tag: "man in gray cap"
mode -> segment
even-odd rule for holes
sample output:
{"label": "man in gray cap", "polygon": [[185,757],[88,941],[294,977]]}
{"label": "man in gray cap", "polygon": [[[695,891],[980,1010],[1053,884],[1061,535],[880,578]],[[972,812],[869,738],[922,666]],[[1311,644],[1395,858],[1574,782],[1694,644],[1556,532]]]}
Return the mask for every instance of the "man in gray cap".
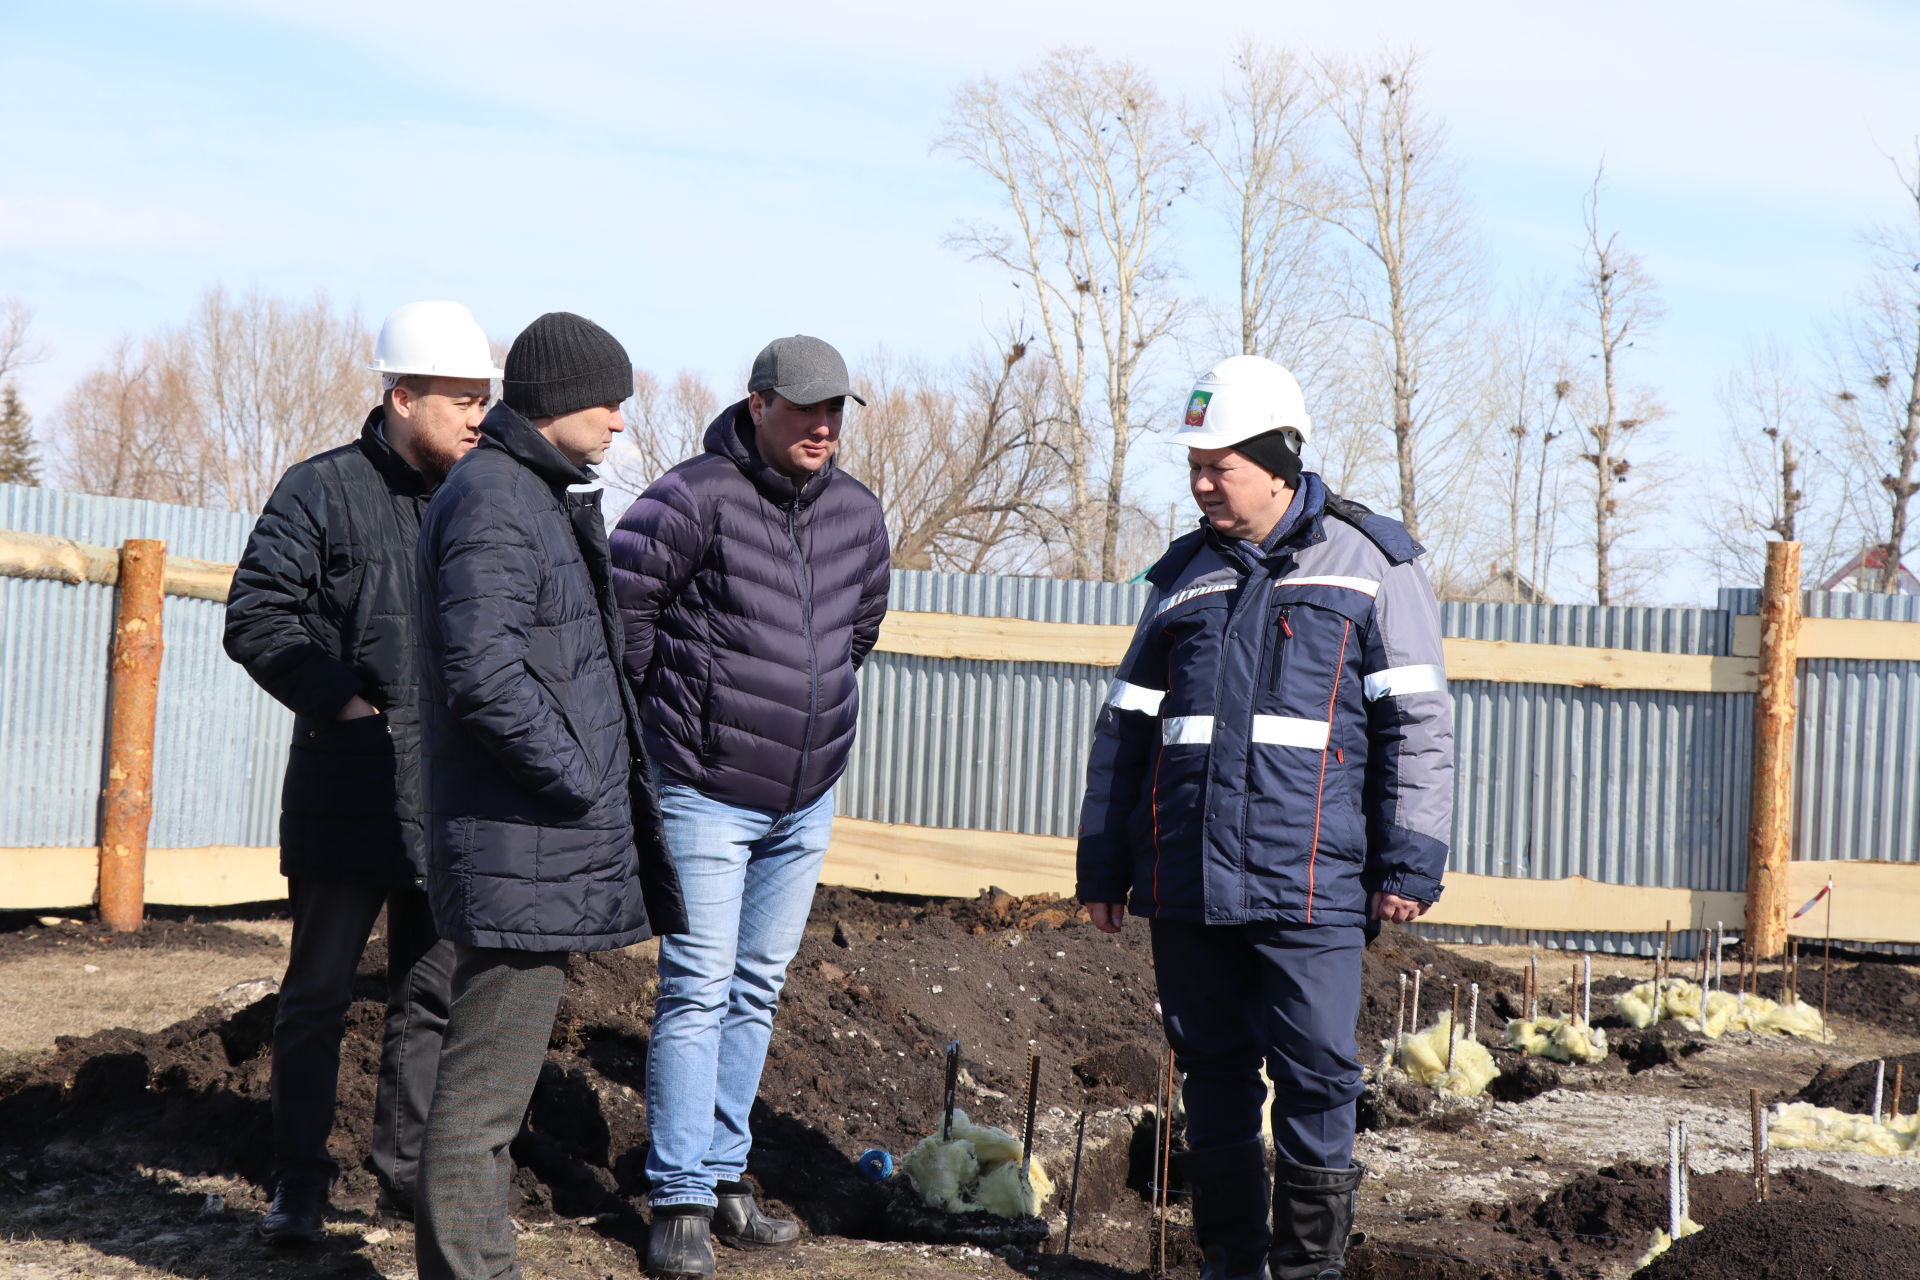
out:
{"label": "man in gray cap", "polygon": [[886,605],[889,551],[880,503],[868,489],[833,465],[847,399],[858,401],[839,352],[821,339],[796,335],[771,342],[755,360],[746,397],[723,410],[705,432],[705,452],[674,467],[640,495],[611,536],[615,590],[624,623],[624,672],[638,699],[647,752],[656,764],[666,841],[685,894],[687,932],[663,939],[646,1089],[651,1143],[646,1165],[653,1215],[647,1266],[658,1277],[702,1277],[716,1271],[711,1237],[745,1248],[780,1246],[798,1239],[798,1224],[762,1214],[744,1177],[751,1140],[748,1123],[786,970],[802,938],[833,818],[832,786],[845,768],[858,717],[856,670],[873,646]]}

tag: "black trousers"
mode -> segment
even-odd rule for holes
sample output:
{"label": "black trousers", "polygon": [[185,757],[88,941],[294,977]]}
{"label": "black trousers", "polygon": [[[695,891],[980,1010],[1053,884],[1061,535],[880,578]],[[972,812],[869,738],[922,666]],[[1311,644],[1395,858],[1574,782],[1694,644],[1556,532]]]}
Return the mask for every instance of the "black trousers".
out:
{"label": "black trousers", "polygon": [[1264,1064],[1275,1089],[1271,1120],[1276,1153],[1295,1163],[1336,1170],[1349,1167],[1362,1077],[1356,1053],[1356,1026],[1361,1002],[1363,930],[1360,925],[1205,925],[1152,919],[1151,939],[1165,1030],[1186,1083],[1187,1141],[1195,1149],[1235,1145],[1258,1138],[1265,1087],[1258,1074]]}
{"label": "black trousers", "polygon": [[424,891],[296,876],[289,881],[294,921],[288,966],[282,984],[273,1035],[271,1095],[276,1178],[333,1177],[338,1171],[326,1148],[334,1124],[341,1042],[359,960],[382,906],[387,909],[387,1006],[373,1128],[372,1164],[382,1187],[403,1197],[412,1197],[450,1002],[453,945],[438,938]]}
{"label": "black trousers", "polygon": [[509,1211],[513,1164],[509,1150],[522,1125],[540,1073],[565,984],[569,953],[480,948],[457,943],[453,1006],[423,1156],[416,1222],[416,1261],[419,1280],[516,1280],[520,1275]]}

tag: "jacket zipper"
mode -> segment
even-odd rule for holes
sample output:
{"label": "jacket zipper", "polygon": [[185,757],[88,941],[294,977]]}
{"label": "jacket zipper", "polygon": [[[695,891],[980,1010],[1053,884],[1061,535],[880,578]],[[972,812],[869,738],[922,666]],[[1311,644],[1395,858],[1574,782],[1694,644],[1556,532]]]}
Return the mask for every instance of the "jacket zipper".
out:
{"label": "jacket zipper", "polygon": [[1269,666],[1267,688],[1270,692],[1279,690],[1284,666],[1284,656],[1288,647],[1287,642],[1294,638],[1289,622],[1291,606],[1281,606],[1277,612],[1278,627],[1280,634],[1274,640],[1273,656]]}
{"label": "jacket zipper", "polygon": [[787,531],[794,555],[795,570],[801,592],[802,610],[802,631],[806,640],[808,659],[808,709],[789,810],[797,810],[805,776],[817,714],[817,696],[818,692],[816,644],[812,626],[811,589],[810,575],[797,533],[798,498],[787,507]]}

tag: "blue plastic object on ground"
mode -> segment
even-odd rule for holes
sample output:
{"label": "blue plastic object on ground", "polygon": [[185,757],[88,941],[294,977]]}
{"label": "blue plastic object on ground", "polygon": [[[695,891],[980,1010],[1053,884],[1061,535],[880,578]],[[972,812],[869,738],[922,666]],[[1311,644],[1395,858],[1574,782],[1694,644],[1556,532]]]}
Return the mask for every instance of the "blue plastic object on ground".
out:
{"label": "blue plastic object on ground", "polygon": [[892,1175],[894,1168],[894,1160],[890,1153],[882,1149],[867,1149],[858,1157],[857,1168],[860,1174],[870,1180],[883,1180]]}

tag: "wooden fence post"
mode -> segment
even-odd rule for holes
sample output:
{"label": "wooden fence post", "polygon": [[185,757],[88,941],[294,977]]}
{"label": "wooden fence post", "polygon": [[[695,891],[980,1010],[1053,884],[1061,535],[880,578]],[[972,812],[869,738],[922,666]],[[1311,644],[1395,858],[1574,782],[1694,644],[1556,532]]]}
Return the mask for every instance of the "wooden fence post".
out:
{"label": "wooden fence post", "polygon": [[1791,782],[1797,708],[1796,652],[1801,617],[1799,543],[1774,540],[1768,543],[1763,593],[1760,609],[1760,680],[1755,702],[1753,771],[1744,951],[1754,958],[1774,959],[1784,952],[1787,924],[1787,877],[1792,821]]}
{"label": "wooden fence post", "polygon": [[157,695],[163,646],[162,607],[166,560],[164,541],[129,538],[121,547],[115,629],[111,663],[109,743],[99,859],[99,908],[103,922],[115,932],[137,930],[143,923],[145,861],[152,810],[152,777]]}

